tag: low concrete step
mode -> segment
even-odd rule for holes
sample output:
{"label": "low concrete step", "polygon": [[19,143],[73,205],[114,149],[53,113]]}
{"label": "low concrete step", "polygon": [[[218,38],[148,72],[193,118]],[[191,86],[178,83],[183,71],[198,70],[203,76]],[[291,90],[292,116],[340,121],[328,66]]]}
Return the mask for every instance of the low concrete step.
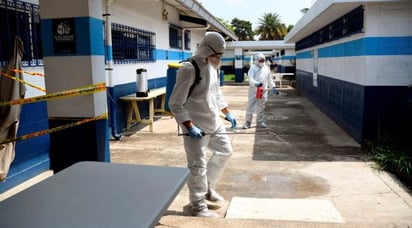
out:
{"label": "low concrete step", "polygon": [[[267,220],[243,219],[210,218],[200,218],[196,217],[186,216],[166,215],[168,216],[163,216],[159,222],[156,226],[156,228],[168,228],[172,227],[185,228],[203,228],[207,227],[220,228],[259,228],[263,227],[286,228],[348,228],[346,227],[355,228],[381,228],[394,227],[394,224],[382,223],[325,223],[311,222],[289,221]],[[406,223],[405,226],[396,226],[399,227],[408,227]]]}

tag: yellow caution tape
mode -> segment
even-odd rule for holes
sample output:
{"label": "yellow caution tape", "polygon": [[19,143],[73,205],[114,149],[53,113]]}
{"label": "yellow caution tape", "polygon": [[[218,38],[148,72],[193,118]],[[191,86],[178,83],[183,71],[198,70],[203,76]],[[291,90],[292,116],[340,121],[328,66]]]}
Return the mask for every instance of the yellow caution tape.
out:
{"label": "yellow caution tape", "polygon": [[1,142],[0,143],[1,144],[3,144],[16,141],[24,140],[48,134],[66,129],[90,122],[100,120],[107,119],[108,117],[108,112],[96,117],[84,119],[73,123],[71,123],[53,128],[32,133],[17,137],[7,139]]}
{"label": "yellow caution tape", "polygon": [[6,106],[22,104],[31,103],[48,100],[51,100],[76,96],[91,94],[93,93],[105,91],[106,87],[105,82],[104,82],[92,85],[64,91],[55,93],[48,94],[40,96],[29,98],[16,100],[6,101],[1,101],[0,103],[0,107],[2,106]]}
{"label": "yellow caution tape", "polygon": [[[69,97],[75,96],[84,95],[105,91],[106,87],[105,82],[100,83],[87,86],[81,87],[76,89],[68,90],[64,91],[31,98],[0,102],[0,106],[6,106],[37,102],[47,100],[51,100]],[[0,142],[0,144],[3,144],[16,141],[29,139],[32,138],[48,134],[58,131],[73,127],[90,122],[109,118],[107,112],[102,115],[96,117],[85,119],[72,123],[49,129],[36,132],[13,138],[10,138]],[[45,92],[47,91],[43,88],[35,85],[5,73],[1,72],[1,75],[20,82],[27,85]],[[24,73],[37,76],[44,76],[44,74],[34,72],[30,72],[14,69],[9,69],[7,70],[19,73]]]}
{"label": "yellow caution tape", "polygon": [[45,75],[41,73],[35,72],[31,72],[15,69],[11,69],[9,68],[8,70],[13,72],[22,73],[23,73],[35,76],[39,76],[44,77]]}
{"label": "yellow caution tape", "polygon": [[1,76],[2,75],[11,79],[15,80],[19,82],[30,86],[39,90],[43,92],[46,92],[46,89],[41,87],[28,82],[15,77],[5,73],[1,72]]}

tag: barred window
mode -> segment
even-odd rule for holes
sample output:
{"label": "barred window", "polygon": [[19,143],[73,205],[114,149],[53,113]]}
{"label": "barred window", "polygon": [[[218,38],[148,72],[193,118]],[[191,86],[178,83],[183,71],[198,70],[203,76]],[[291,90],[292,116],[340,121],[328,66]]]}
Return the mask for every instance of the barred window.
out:
{"label": "barred window", "polygon": [[112,40],[113,62],[116,64],[137,63],[140,62],[155,62],[155,33],[120,24],[112,23]]}
{"label": "barred window", "polygon": [[300,50],[321,44],[342,38],[357,33],[363,32],[364,15],[364,11],[363,6],[359,6],[353,10],[317,31],[297,42],[295,47],[296,51]]}
{"label": "barred window", "polygon": [[41,45],[40,24],[40,9],[38,5],[14,0],[0,0],[0,55],[0,66],[6,67],[14,51],[14,40],[16,36],[19,36],[23,42],[24,46],[24,50],[22,62],[22,66],[36,66],[43,65],[42,58],[43,58]]}
{"label": "barred window", "polygon": [[169,44],[171,48],[175,48],[182,49],[182,30],[180,27],[170,24],[169,27]]}
{"label": "barred window", "polygon": [[191,32],[188,30],[187,29],[184,33],[185,46],[185,50],[191,50]]}

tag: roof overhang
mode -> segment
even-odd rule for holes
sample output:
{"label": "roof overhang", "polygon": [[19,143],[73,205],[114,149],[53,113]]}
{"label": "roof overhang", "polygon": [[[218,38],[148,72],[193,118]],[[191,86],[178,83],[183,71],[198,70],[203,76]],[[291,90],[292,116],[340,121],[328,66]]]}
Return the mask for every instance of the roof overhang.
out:
{"label": "roof overhang", "polygon": [[209,29],[214,30],[220,32],[224,34],[232,40],[238,40],[238,37],[217,20],[212,14],[208,11],[199,3],[195,0],[162,0],[167,4],[175,8],[179,11],[180,15],[180,20],[186,21],[191,20],[190,22],[199,24],[203,20],[210,26]]}
{"label": "roof overhang", "polygon": [[282,40],[269,40],[267,41],[239,41],[227,42],[227,47],[225,48],[230,49],[241,48],[245,50],[271,50],[275,49],[279,50],[286,49],[293,49],[295,48],[295,44],[287,44]]}

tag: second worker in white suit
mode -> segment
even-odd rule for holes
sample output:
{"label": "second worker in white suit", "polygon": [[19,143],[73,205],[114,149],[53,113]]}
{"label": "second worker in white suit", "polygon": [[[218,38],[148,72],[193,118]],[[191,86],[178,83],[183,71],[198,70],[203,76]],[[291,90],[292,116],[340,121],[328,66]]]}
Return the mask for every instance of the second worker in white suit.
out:
{"label": "second worker in white suit", "polygon": [[[257,54],[255,64],[252,65],[248,72],[249,87],[248,92],[248,103],[247,105],[245,122],[243,126],[244,129],[250,128],[252,123],[253,115],[256,111],[257,114],[256,119],[257,127],[266,128],[267,126],[265,123],[264,118],[265,106],[267,99],[268,90],[271,89],[272,93],[273,94],[277,93],[271,74],[270,69],[267,65],[265,56],[261,53]],[[257,98],[256,94],[259,87],[263,87],[263,92],[261,98]]]}

